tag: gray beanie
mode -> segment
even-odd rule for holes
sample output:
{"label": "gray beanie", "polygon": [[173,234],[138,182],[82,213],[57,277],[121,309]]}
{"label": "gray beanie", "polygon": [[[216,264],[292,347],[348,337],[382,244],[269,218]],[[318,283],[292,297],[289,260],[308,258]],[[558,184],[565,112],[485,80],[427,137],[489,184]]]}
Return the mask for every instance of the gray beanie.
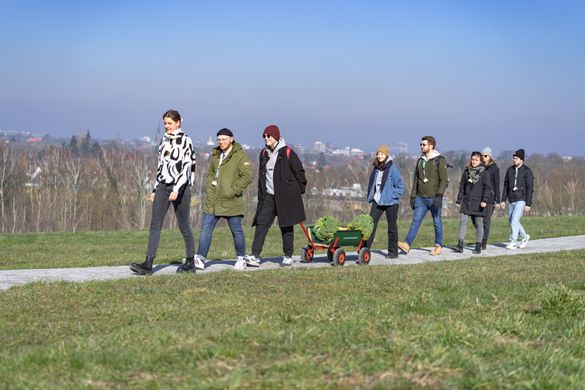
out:
{"label": "gray beanie", "polygon": [[489,146],[486,146],[481,152],[482,155],[489,155],[491,159],[492,157],[493,159],[493,155],[492,150]]}

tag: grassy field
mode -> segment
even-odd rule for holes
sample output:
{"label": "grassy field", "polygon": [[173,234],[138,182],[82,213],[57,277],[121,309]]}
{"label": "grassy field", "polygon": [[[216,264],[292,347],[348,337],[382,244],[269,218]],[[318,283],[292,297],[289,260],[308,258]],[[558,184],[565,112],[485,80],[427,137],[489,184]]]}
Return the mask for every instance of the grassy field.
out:
{"label": "grassy field", "polygon": [[381,266],[280,270],[248,273],[222,272],[203,276],[177,275],[85,283],[46,283],[15,287],[0,293],[0,388],[318,388],[529,388],[572,389],[585,387],[585,250],[553,254],[529,255],[405,266]]}
{"label": "grassy field", "polygon": [[[100,232],[0,235],[0,269],[17,269],[122,265],[143,260],[149,232],[143,231],[122,231]],[[585,216],[566,216],[562,217],[524,217],[522,223],[533,238],[542,238],[585,234]],[[165,230],[162,234],[156,263],[170,263],[180,261],[184,255],[184,248],[182,238],[178,230]],[[231,259],[235,257],[231,235],[224,223],[216,228],[209,256],[212,259]],[[270,230],[262,255],[266,257],[282,255],[280,232],[276,226]],[[506,217],[493,218],[490,242],[503,242],[508,239],[509,227]],[[433,246],[434,235],[431,218],[427,216],[413,246]],[[455,245],[457,238],[459,221],[455,219],[444,219],[444,241],[446,245]],[[374,245],[374,249],[387,249],[386,223],[381,221]],[[301,247],[308,241],[298,225],[295,229],[295,254],[300,254]],[[405,237],[411,221],[402,219],[399,223],[399,236],[402,241]],[[251,228],[245,226],[248,250],[250,250],[253,233]],[[467,242],[474,241],[475,230],[470,222],[468,227]],[[199,228],[194,229],[197,247]]]}

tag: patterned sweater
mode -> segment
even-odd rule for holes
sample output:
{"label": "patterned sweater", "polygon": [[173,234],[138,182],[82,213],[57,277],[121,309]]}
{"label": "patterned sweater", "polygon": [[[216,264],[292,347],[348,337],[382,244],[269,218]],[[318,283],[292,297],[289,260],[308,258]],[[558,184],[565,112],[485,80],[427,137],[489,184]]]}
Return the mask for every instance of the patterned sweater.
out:
{"label": "patterned sweater", "polygon": [[172,192],[181,193],[187,185],[191,185],[194,181],[194,175],[196,163],[196,158],[191,139],[180,129],[177,130],[171,134],[165,134],[158,148],[159,154],[159,158],[156,181],[153,191],[154,192],[159,183],[173,186]]}

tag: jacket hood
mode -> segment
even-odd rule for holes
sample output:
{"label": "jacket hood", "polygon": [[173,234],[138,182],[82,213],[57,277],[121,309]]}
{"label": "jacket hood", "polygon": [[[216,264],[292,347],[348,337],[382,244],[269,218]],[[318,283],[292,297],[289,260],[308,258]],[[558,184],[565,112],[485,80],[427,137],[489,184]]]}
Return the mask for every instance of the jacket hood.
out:
{"label": "jacket hood", "polygon": [[424,154],[421,155],[421,158],[427,161],[428,161],[437,157],[441,155],[437,150],[434,150],[430,152],[429,156],[428,156]]}
{"label": "jacket hood", "polygon": [[284,139],[285,138],[280,138],[280,139],[274,150],[272,151],[266,146],[265,148],[267,152],[269,155],[278,153],[279,150],[285,147],[286,147],[286,143]]}

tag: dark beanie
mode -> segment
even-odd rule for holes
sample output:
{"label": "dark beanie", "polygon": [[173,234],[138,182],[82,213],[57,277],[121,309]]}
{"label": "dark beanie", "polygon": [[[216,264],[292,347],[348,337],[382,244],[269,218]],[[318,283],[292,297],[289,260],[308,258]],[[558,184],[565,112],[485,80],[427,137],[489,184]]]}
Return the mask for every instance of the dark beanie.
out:
{"label": "dark beanie", "polygon": [[217,132],[217,136],[226,136],[233,137],[233,134],[231,130],[226,128],[223,128]]}
{"label": "dark beanie", "polygon": [[280,140],[280,132],[279,128],[275,125],[270,125],[266,127],[263,133],[263,135],[266,134],[270,135],[272,137],[276,140]]}
{"label": "dark beanie", "polygon": [[524,149],[519,149],[514,152],[513,157],[517,157],[521,159],[523,162],[525,159],[525,153]]}

